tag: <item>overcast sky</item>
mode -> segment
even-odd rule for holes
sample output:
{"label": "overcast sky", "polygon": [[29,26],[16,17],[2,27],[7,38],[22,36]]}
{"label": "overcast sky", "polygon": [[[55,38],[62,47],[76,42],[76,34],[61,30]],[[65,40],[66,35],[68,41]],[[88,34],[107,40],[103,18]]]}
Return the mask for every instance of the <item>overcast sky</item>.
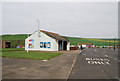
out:
{"label": "overcast sky", "polygon": [[40,23],[40,25],[39,29],[45,30],[57,33],[61,35],[75,37],[89,37],[96,38],[113,37],[118,36],[118,6],[116,1],[116,3],[114,2],[4,2],[2,7],[3,11],[3,20],[2,26],[3,24],[2,34],[15,34],[31,33],[35,32],[38,28],[37,22],[36,20],[38,19]]}

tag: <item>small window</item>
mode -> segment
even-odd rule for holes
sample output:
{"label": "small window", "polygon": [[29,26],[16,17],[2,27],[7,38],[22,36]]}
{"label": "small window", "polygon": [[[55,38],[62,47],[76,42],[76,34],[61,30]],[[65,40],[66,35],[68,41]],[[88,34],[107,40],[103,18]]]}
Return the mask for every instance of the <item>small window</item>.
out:
{"label": "small window", "polygon": [[51,48],[51,43],[49,42],[40,42],[40,48]]}
{"label": "small window", "polygon": [[47,42],[47,47],[50,48],[51,47],[51,43],[49,42]]}
{"label": "small window", "polygon": [[43,42],[40,42],[40,48],[43,48]]}
{"label": "small window", "polygon": [[46,48],[46,42],[44,42],[44,48]]}

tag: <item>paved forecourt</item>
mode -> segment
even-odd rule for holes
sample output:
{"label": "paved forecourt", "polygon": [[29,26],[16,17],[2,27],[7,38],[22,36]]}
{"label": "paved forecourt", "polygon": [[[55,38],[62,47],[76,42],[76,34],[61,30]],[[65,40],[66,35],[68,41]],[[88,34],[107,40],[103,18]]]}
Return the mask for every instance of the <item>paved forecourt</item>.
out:
{"label": "paved forecourt", "polygon": [[79,50],[73,51],[69,50],[71,51],[63,51],[64,54],[61,55],[51,59],[47,61],[39,60],[22,59],[8,58],[3,58],[2,61],[3,65],[2,68],[3,66],[2,73],[3,71],[2,78],[4,79],[3,81],[6,79],[64,79],[64,80],[68,79],[70,73],[74,64],[76,56],[78,55],[80,51]]}

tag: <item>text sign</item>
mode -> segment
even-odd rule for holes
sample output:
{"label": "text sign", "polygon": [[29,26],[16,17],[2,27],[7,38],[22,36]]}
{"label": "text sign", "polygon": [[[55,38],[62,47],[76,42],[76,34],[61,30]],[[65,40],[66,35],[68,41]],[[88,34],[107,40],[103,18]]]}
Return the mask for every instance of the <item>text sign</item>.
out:
{"label": "text sign", "polygon": [[111,60],[108,59],[96,58],[86,58],[87,63],[90,64],[105,65],[110,65],[109,61]]}

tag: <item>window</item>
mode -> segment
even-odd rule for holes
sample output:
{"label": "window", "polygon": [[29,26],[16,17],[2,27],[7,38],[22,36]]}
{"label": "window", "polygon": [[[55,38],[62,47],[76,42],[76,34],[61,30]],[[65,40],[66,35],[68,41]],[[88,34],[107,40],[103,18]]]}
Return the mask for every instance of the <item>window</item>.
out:
{"label": "window", "polygon": [[40,48],[43,48],[43,42],[40,42]]}
{"label": "window", "polygon": [[50,42],[47,42],[47,47],[50,48],[51,46]]}
{"label": "window", "polygon": [[46,42],[44,42],[44,48],[46,48]]}
{"label": "window", "polygon": [[51,48],[51,42],[40,42],[40,48]]}

